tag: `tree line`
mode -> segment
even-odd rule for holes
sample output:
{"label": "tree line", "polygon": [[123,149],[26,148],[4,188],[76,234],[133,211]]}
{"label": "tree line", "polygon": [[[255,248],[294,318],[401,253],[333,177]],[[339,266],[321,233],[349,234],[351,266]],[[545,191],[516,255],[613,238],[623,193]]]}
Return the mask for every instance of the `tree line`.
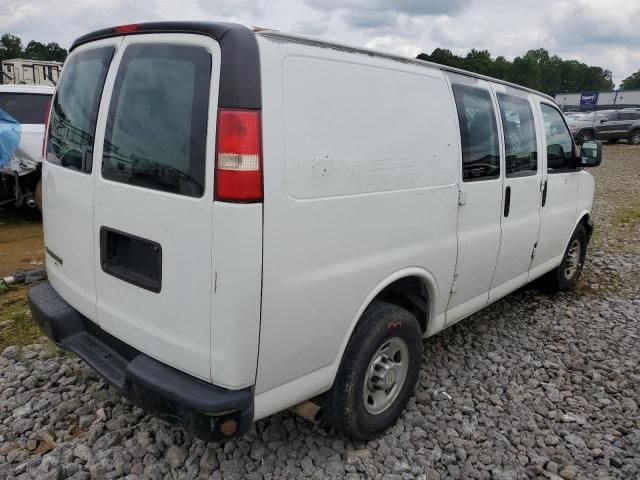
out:
{"label": "tree line", "polygon": [[[455,55],[450,49],[436,48],[431,54],[421,53],[416,58],[478,73],[519,84],[552,95],[558,93],[609,90],[614,88],[611,71],[598,66],[591,66],[575,60],[564,60],[556,55],[550,55],[546,49],[529,50],[526,54],[516,57],[512,62],[503,56],[492,57],[488,50],[471,49],[466,56]],[[19,37],[5,32],[0,38],[0,61],[16,58],[65,62],[68,52],[56,42],[46,44],[32,40],[25,47]],[[640,70],[621,81],[620,89],[640,89]]]}
{"label": "tree line", "polygon": [[[575,60],[565,60],[556,55],[552,55],[545,49],[529,50],[526,54],[517,57],[511,61],[502,56],[493,58],[489,51],[473,49],[465,56],[459,56],[447,49],[437,48],[430,54],[420,53],[417,58],[486,75],[521,85],[552,95],[557,93],[610,90],[614,88],[611,71],[598,66],[591,66]],[[622,81],[620,88],[625,89],[640,88],[640,71]]]}
{"label": "tree line", "polygon": [[35,60],[54,61],[64,62],[67,56],[67,50],[63,48],[57,43],[53,42],[45,44],[37,41],[29,41],[26,46],[23,46],[22,41],[18,36],[6,33],[0,36],[0,62],[11,59],[22,58]]}

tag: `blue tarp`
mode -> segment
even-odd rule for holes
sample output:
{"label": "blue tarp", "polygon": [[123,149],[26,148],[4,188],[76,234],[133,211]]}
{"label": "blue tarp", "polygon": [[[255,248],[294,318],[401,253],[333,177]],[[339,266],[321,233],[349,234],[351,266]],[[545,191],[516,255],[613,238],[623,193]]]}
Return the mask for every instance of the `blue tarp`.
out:
{"label": "blue tarp", "polygon": [[20,142],[21,130],[21,125],[17,120],[7,113],[0,109],[0,169],[9,163],[15,154]]}

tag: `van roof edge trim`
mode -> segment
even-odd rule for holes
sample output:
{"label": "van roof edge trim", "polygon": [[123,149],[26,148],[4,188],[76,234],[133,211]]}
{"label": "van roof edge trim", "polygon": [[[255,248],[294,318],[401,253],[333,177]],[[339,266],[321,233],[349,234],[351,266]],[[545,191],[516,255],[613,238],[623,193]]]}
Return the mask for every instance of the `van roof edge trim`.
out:
{"label": "van roof edge trim", "polygon": [[240,24],[221,22],[168,22],[150,22],[138,24],[139,28],[131,32],[117,32],[111,27],[95,31],[84,35],[75,40],[69,50],[70,53],[79,46],[102,39],[124,36],[153,33],[174,33],[197,34],[209,36],[219,43],[221,51],[218,108],[262,109],[261,97],[260,66],[258,45],[254,33],[246,27]]}
{"label": "van roof edge trim", "polygon": [[266,30],[255,33],[256,35],[319,47],[329,48],[342,51],[362,54],[404,63],[426,66],[439,70],[472,77],[491,82],[504,85],[543,97],[556,103],[554,98],[542,92],[503,80],[453,67],[449,67],[444,65],[415,58],[407,57],[379,51],[362,47],[356,47],[351,45],[319,39],[302,35],[279,32]]}

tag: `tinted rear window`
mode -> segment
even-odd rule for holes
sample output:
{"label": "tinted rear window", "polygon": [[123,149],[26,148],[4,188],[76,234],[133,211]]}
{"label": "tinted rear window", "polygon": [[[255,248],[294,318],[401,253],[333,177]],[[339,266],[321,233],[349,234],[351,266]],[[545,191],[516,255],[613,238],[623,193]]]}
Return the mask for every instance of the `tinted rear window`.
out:
{"label": "tinted rear window", "polygon": [[9,114],[21,123],[26,124],[44,124],[47,111],[52,95],[44,94],[18,93],[0,93],[0,109]]}
{"label": "tinted rear window", "polygon": [[46,157],[48,161],[63,166],[89,172],[92,166],[92,154],[98,110],[107,73],[114,51],[114,47],[104,47],[76,53],[68,61],[54,98],[48,136],[47,153]]}
{"label": "tinted rear window", "polygon": [[129,46],[125,52],[118,72],[110,106],[105,137],[102,173],[104,178],[137,186],[189,196],[198,197],[203,195],[206,158],[206,139],[211,67],[211,55],[202,47],[179,45],[145,44]]}

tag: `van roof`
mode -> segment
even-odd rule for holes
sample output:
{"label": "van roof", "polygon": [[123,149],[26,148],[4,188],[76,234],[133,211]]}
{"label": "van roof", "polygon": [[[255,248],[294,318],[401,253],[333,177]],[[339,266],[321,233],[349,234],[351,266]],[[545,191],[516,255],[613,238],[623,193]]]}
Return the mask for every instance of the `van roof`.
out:
{"label": "van roof", "polygon": [[[237,88],[221,83],[242,82],[247,79],[259,80],[259,56],[255,39],[256,35],[309,45],[378,57],[400,62],[426,66],[436,69],[476,78],[504,85],[538,95],[556,103],[553,97],[538,91],[502,80],[456,68],[414,58],[401,56],[370,49],[324,40],[297,34],[283,33],[275,30],[257,29],[253,31],[240,24],[221,22],[199,22],[178,21],[174,22],[150,22],[103,29],[79,37],[71,46],[70,51],[83,44],[100,39],[129,34],[158,33],[192,33],[208,35],[218,41],[224,50],[232,50],[231,55],[222,55],[222,70],[230,74],[225,76],[227,80],[221,79],[220,94],[221,106],[238,107],[245,104],[245,108],[261,108],[260,85],[251,85],[251,89]],[[254,96],[248,101],[237,97],[248,93]],[[253,40],[249,41],[249,35]]]}
{"label": "van roof", "polygon": [[380,58],[384,58],[395,61],[426,66],[440,70],[459,74],[497,83],[535,94],[550,100],[556,103],[553,97],[542,92],[503,80],[472,72],[461,69],[419,59],[415,58],[392,54],[376,50],[335,42],[320,39],[297,34],[285,33],[273,30],[261,30],[256,32],[257,35],[275,38],[288,41],[321,47],[330,48],[348,52],[359,53]]}

